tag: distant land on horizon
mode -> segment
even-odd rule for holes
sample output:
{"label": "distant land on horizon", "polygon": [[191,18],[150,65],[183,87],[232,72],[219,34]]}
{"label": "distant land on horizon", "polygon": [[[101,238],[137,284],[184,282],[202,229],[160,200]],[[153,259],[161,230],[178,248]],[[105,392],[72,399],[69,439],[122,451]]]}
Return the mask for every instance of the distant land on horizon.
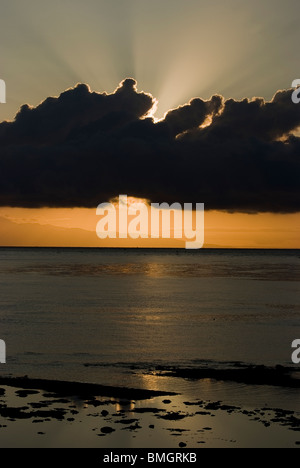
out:
{"label": "distant land on horizon", "polygon": [[81,246],[6,246],[0,245],[1,250],[9,249],[20,250],[29,250],[33,249],[42,250],[104,250],[122,251],[127,250],[151,251],[153,250],[168,251],[185,251],[188,253],[193,253],[203,251],[203,250],[208,251],[212,250],[221,251],[235,250],[240,251],[299,251],[300,253],[300,248],[257,248],[226,247],[212,246],[208,245],[200,249],[186,249],[183,247],[121,247]]}

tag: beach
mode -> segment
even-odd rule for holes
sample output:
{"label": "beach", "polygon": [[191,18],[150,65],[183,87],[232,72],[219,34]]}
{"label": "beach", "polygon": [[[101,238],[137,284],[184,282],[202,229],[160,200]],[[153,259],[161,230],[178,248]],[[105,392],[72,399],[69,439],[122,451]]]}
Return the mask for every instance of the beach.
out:
{"label": "beach", "polygon": [[1,364],[0,391],[0,447],[57,447],[142,448],[253,447],[298,447],[300,440],[299,367],[291,362],[292,342],[299,337],[299,251],[203,251],[194,253],[174,250],[136,251],[85,249],[0,249],[1,265],[0,283],[1,295],[0,313],[1,339],[5,340],[7,349],[6,364]]}
{"label": "beach", "polygon": [[[23,378],[0,378],[0,387],[1,447],[48,447],[149,448],[196,448],[202,447],[296,447],[300,445],[300,412],[287,409],[281,400],[280,408],[271,406],[257,407],[251,405],[239,406],[211,400],[185,400],[186,395],[155,391],[107,387],[72,382],[54,381]],[[214,393],[215,380],[205,379],[198,389],[200,396]],[[247,385],[254,385],[256,392],[262,396],[266,389],[263,385],[258,393],[258,388],[251,380],[251,371],[249,372]],[[290,389],[299,389],[300,381],[299,375],[288,383]],[[280,380],[283,376],[280,370],[276,387],[281,387]],[[282,384],[283,389],[287,383],[284,378]],[[227,389],[223,388],[223,397]],[[218,393],[222,394],[221,386]],[[297,399],[297,390],[294,395]],[[230,382],[232,389],[234,384]]]}

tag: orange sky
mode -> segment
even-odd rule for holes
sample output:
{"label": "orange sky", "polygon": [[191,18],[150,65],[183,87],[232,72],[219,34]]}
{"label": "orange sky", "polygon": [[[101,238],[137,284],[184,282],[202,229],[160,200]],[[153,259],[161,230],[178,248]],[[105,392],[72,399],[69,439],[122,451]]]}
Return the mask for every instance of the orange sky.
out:
{"label": "orange sky", "polygon": [[[60,246],[107,247],[184,247],[184,242],[172,239],[168,240],[100,240],[96,234],[96,226],[99,220],[95,209],[83,209],[79,208],[69,209],[36,209],[0,208],[0,246]],[[300,248],[300,214],[285,215],[263,214],[252,215],[236,213],[232,214],[213,211],[205,211],[205,247],[228,248]]]}
{"label": "orange sky", "polygon": [[[189,3],[172,0],[145,2],[109,2],[89,0],[85,2],[50,2],[9,0],[1,9],[0,22],[1,30],[9,46],[1,48],[1,63],[8,65],[1,69],[1,77],[7,84],[6,104],[0,105],[0,120],[13,119],[24,102],[35,107],[48,96],[59,96],[62,91],[81,83],[88,83],[93,91],[111,93],[125,77],[135,77],[141,90],[149,91],[158,100],[157,118],[162,118],[165,112],[189,101],[195,95],[207,100],[215,93],[237,100],[260,95],[269,101],[277,90],[290,88],[293,80],[299,77],[299,65],[294,49],[300,38],[300,30],[296,15],[297,2],[276,2],[272,0],[245,2],[236,2],[236,7],[231,8],[228,2],[217,0],[213,2],[194,1]],[[147,241],[101,241],[96,234],[97,216],[96,209],[25,209],[0,207],[0,246],[153,246],[181,246],[183,242],[171,240]],[[205,247],[269,248],[300,248],[300,214],[286,215],[262,214],[254,215],[205,211]]]}

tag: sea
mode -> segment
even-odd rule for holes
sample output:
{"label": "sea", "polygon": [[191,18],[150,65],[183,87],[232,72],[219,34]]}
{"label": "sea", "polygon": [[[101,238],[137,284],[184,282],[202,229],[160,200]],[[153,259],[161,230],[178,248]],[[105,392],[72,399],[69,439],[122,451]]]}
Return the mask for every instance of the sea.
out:
{"label": "sea", "polygon": [[[159,376],[158,370],[165,367],[204,368],[221,368],[239,364],[252,365],[299,367],[292,362],[292,342],[300,337],[300,250],[258,250],[204,249],[198,250],[150,249],[22,248],[0,248],[0,338],[6,342],[6,364],[0,364],[1,375],[98,383],[106,385],[178,391],[194,396],[199,392],[199,383]],[[217,397],[220,392],[226,401],[249,400],[249,393],[242,384],[233,386],[218,384],[202,391]],[[286,389],[274,397],[286,406],[300,411],[300,401]],[[259,390],[251,394],[252,401],[264,399],[266,395]]]}

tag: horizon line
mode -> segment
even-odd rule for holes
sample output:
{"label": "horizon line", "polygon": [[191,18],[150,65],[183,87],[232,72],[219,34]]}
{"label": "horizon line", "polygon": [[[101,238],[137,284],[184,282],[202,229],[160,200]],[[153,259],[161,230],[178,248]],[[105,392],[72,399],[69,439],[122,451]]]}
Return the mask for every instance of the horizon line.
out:
{"label": "horizon line", "polygon": [[206,250],[256,250],[260,251],[265,250],[285,250],[289,251],[296,250],[300,250],[300,248],[295,248],[273,247],[267,248],[269,247],[204,247],[200,249],[187,249],[183,247],[119,247],[110,247],[88,246],[3,246],[0,245],[0,249],[70,249],[103,250],[167,250],[174,250],[183,251],[190,252],[188,251],[194,252]]}

